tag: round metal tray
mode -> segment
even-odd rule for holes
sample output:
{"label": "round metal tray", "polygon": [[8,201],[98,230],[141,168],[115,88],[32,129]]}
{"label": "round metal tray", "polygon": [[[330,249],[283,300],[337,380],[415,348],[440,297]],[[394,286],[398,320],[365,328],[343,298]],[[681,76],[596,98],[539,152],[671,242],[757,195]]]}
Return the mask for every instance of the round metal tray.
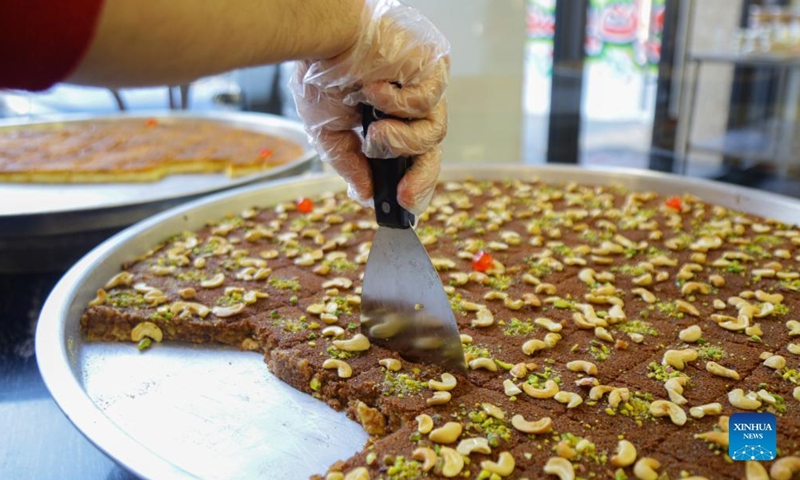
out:
{"label": "round metal tray", "polygon": [[[247,187],[186,204],[130,227],[97,247],[70,270],[58,284],[43,307],[36,334],[36,355],[44,381],[62,410],[82,433],[120,464],[145,478],[306,478],[312,473],[323,473],[335,460],[346,458],[362,447],[366,437],[361,427],[326,405],[279,382],[267,369],[259,355],[212,346],[162,345],[142,355],[130,344],[86,343],[78,330],[80,316],[97,289],[116,272],[123,261],[130,260],[172,234],[202,227],[206,221],[256,205],[266,205],[295,198],[300,193],[343,190],[344,184],[335,176],[316,177]],[[800,220],[800,201],[772,194],[706,181],[640,171],[579,169],[572,167],[477,166],[444,168],[442,180],[473,178],[490,180],[517,179],[604,184],[618,183],[635,190],[650,190],[669,195],[691,193],[713,203],[795,224]]]}
{"label": "round metal tray", "polygon": [[151,215],[203,195],[255,182],[295,175],[310,169],[317,156],[300,123],[272,115],[240,112],[213,112],[201,113],[174,111],[156,111],[106,116],[78,115],[49,116],[26,122],[12,121],[0,122],[0,131],[23,128],[57,128],[62,125],[96,121],[112,122],[124,120],[154,118],[164,122],[183,122],[200,120],[218,122],[223,125],[261,132],[291,140],[304,148],[301,156],[290,163],[247,176],[230,178],[223,173],[169,175],[156,182],[132,183],[76,184],[0,183],[0,273],[65,270],[91,248],[121,229]]}

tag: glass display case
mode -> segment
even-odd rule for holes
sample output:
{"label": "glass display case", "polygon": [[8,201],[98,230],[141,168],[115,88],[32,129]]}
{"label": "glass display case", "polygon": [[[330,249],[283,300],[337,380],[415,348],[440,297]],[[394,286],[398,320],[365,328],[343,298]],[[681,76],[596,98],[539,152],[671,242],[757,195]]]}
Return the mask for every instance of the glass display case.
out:
{"label": "glass display case", "polygon": [[[800,93],[800,0],[405,0],[425,13],[450,40],[452,61],[448,91],[449,127],[442,160],[447,163],[569,164],[643,169],[718,180],[800,197],[800,126],[797,115]],[[0,478],[133,478],[80,435],[51,399],[36,368],[32,336],[42,302],[63,271],[43,274],[0,275],[0,368],[0,425],[26,423],[0,438]],[[109,90],[60,84],[45,92],[0,91],[0,120],[34,120],[49,115],[77,113],[102,114],[170,109],[204,112],[262,112],[298,119],[287,85],[294,67],[289,63],[221,74],[185,85],[156,88]]]}

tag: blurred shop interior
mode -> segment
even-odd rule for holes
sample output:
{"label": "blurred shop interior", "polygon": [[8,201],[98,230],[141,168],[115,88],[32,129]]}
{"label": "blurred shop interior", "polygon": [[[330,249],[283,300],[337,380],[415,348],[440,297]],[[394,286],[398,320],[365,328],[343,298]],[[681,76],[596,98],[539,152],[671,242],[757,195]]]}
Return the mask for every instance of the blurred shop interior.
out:
{"label": "blurred shop interior", "polygon": [[[452,73],[448,94],[450,125],[445,147],[446,162],[475,162],[572,163],[652,169],[723,180],[800,196],[800,161],[795,153],[800,55],[800,0],[776,0],[525,0],[410,0],[439,26],[452,43]],[[297,118],[287,86],[293,65],[283,64],[227,73],[182,86],[114,91],[60,84],[46,93],[0,92],[0,117],[24,117],[79,112],[106,113],[160,109],[225,110],[260,111]]]}

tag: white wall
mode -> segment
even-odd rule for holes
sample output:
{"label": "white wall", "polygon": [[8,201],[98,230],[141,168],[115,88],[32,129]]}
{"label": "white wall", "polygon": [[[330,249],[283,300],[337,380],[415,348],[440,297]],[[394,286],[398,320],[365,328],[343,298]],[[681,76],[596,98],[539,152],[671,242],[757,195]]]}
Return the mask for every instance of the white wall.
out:
{"label": "white wall", "polygon": [[519,161],[520,156],[523,109],[523,80],[525,39],[526,39],[524,0],[407,0],[407,3],[421,10],[450,40],[452,48],[451,82],[447,92],[450,120],[448,134],[444,144],[444,162],[478,162]]}

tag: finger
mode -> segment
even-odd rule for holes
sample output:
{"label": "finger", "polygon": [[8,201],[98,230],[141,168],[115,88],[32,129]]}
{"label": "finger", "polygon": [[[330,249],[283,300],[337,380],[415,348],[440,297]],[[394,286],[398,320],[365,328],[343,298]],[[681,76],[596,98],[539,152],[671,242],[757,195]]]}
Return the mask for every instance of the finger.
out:
{"label": "finger", "polygon": [[412,213],[418,216],[425,211],[435,188],[440,170],[441,149],[436,147],[415,158],[413,165],[406,173],[398,185],[398,203]]}
{"label": "finger", "polygon": [[447,127],[447,107],[446,102],[443,98],[428,118],[408,122],[392,119],[383,119],[372,124],[366,136],[363,151],[368,158],[392,158],[402,156],[414,156],[419,155],[430,150],[445,138]]}
{"label": "finger", "polygon": [[[436,66],[430,75],[420,82],[400,86],[394,82],[382,81],[366,84],[358,93],[359,101],[369,104],[390,115],[405,118],[425,118],[440,103],[448,83],[449,57],[444,57]],[[352,99],[347,99],[348,103],[352,103]]]}
{"label": "finger", "polygon": [[342,91],[332,90],[323,90],[313,85],[306,84],[304,85],[297,85],[293,91],[296,101],[298,115],[302,119],[307,131],[311,133],[319,130],[340,131],[352,130],[360,124],[361,118],[356,107],[345,105],[342,100],[344,95]]}
{"label": "finger", "polygon": [[370,169],[365,156],[361,152],[361,139],[354,131],[335,132],[322,130],[316,139],[321,159],[332,166],[348,185],[348,194],[353,198],[363,204],[370,205],[373,197],[373,190]]}

